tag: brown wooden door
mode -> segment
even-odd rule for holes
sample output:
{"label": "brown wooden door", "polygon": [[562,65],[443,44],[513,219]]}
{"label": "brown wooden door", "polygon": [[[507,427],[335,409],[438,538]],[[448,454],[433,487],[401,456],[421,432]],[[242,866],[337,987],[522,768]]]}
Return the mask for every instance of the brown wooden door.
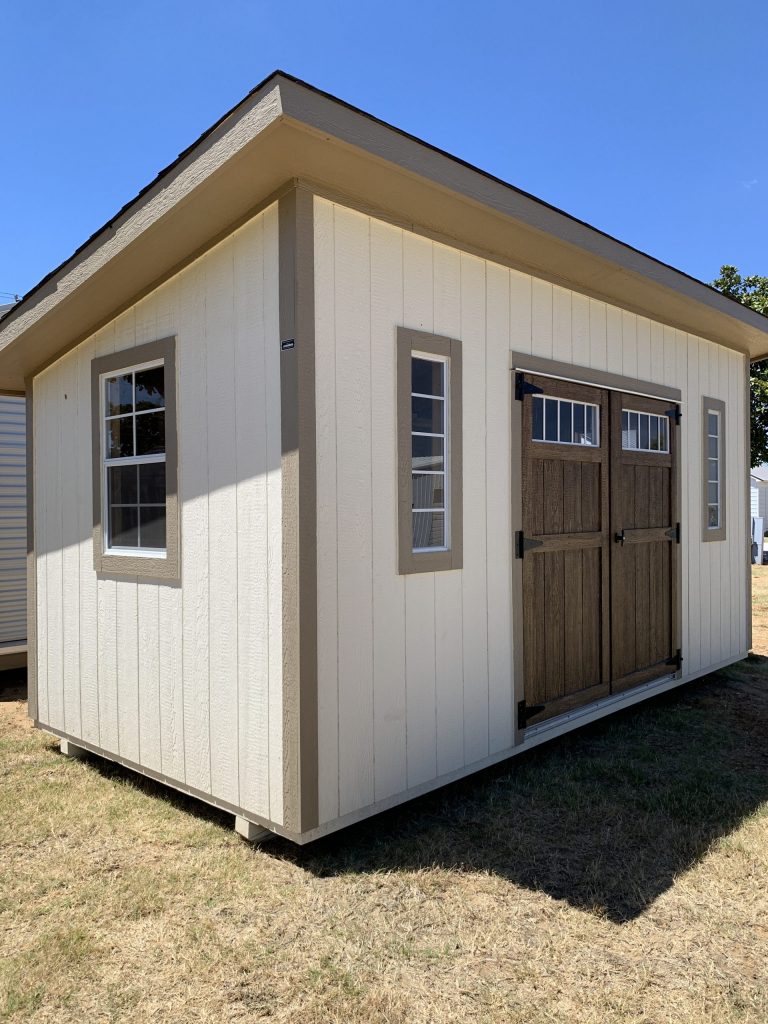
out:
{"label": "brown wooden door", "polygon": [[541,394],[525,394],[522,400],[523,537],[523,612],[525,703],[528,723],[539,721],[608,695],[610,682],[609,593],[610,524],[609,519],[609,395],[603,390],[526,374],[522,380],[543,390]]}
{"label": "brown wooden door", "polygon": [[676,665],[678,641],[676,636],[678,503],[676,481],[678,438],[674,420],[668,415],[671,403],[612,392],[610,397],[611,437],[611,609],[612,692],[618,692],[670,673]]}

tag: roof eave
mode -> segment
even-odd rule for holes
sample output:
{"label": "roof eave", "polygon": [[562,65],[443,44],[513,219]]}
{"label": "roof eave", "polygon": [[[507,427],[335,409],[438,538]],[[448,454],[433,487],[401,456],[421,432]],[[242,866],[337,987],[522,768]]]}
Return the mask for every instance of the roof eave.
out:
{"label": "roof eave", "polygon": [[304,178],[381,215],[521,269],[737,349],[755,359],[768,351],[768,320],[718,292],[505,183],[279,71],[268,78],[184,153],[72,256],[0,320],[0,388],[19,388],[25,378],[51,361],[61,349],[75,344],[242,222],[291,179]]}

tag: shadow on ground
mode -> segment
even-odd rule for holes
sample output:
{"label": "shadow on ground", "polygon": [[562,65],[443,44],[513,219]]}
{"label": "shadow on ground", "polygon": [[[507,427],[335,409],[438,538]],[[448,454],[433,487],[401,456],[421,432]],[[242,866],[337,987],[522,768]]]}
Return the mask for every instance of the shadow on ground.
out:
{"label": "shadow on ground", "polygon": [[[677,876],[700,860],[715,841],[733,831],[768,798],[768,658],[753,655],[740,664],[549,743],[533,751],[302,848],[278,838],[263,849],[320,877],[440,867],[459,872],[490,872],[618,923],[634,919],[671,886]],[[94,758],[92,767],[107,777],[118,777],[195,815],[232,829],[232,817],[111,763]]]}
{"label": "shadow on ground", "polygon": [[26,668],[18,668],[0,672],[0,702],[10,702],[27,700],[27,672]]}
{"label": "shadow on ground", "polygon": [[529,889],[542,891],[574,906],[622,923],[642,913],[680,874],[701,859],[714,842],[734,830],[768,798],[768,658],[753,656],[738,666],[542,746],[531,753],[304,848],[281,847],[280,854],[319,876],[438,867],[469,872],[493,872]]}

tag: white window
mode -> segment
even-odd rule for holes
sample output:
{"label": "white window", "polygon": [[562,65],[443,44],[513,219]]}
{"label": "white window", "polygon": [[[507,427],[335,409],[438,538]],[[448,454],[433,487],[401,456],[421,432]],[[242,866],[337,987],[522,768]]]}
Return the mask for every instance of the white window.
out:
{"label": "white window", "polygon": [[161,360],[101,375],[102,431],[104,551],[108,554],[162,556],[166,550],[166,406],[165,365]]}
{"label": "white window", "polygon": [[412,549],[414,553],[446,550],[450,527],[449,523],[450,511],[448,470],[449,462],[449,393],[448,382],[449,366],[447,360],[430,355],[414,353],[411,360],[411,475],[412,497]]}
{"label": "white window", "polygon": [[628,409],[622,409],[622,449],[632,451],[669,454],[669,419],[664,415],[660,415]]}
{"label": "white window", "polygon": [[705,441],[707,452],[706,464],[707,468],[706,485],[707,525],[708,530],[717,530],[721,528],[721,505],[722,501],[721,482],[721,412],[709,409],[706,414],[706,436]]}
{"label": "white window", "polygon": [[541,442],[599,447],[599,409],[597,405],[534,394],[532,405],[532,440]]}

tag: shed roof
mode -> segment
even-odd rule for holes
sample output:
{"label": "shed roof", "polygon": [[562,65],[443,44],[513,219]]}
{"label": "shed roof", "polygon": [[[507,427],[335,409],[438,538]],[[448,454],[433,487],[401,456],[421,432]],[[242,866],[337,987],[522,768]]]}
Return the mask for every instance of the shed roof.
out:
{"label": "shed roof", "polygon": [[761,483],[768,483],[768,463],[764,463],[757,467],[751,469],[750,474],[756,480]]}
{"label": "shed roof", "polygon": [[757,358],[768,354],[768,319],[703,283],[479,169],[281,71],[275,71],[227,113],[68,258],[0,318],[0,390],[23,390],[25,379],[96,330],[240,224],[289,183],[298,180],[390,219],[544,278],[683,329]]}

